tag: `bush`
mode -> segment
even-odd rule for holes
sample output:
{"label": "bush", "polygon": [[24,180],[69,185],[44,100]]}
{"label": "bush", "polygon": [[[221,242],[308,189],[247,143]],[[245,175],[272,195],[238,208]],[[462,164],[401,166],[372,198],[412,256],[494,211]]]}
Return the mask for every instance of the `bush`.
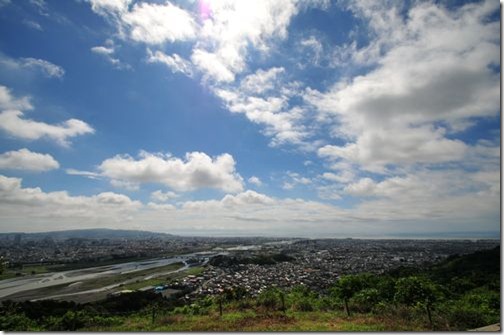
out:
{"label": "bush", "polygon": [[40,330],[35,321],[29,318],[23,313],[18,313],[14,314],[8,314],[0,316],[0,329],[4,331],[31,331]]}
{"label": "bush", "polygon": [[378,290],[374,288],[367,288],[369,289],[364,289],[355,294],[356,295],[352,298],[352,302],[357,305],[357,309],[361,312],[370,312],[374,307],[376,305],[380,302],[380,295]]}
{"label": "bush", "polygon": [[296,286],[287,294],[286,298],[287,304],[292,310],[297,311],[314,311],[316,304],[317,296],[315,293],[305,286]]}
{"label": "bush", "polygon": [[472,305],[460,300],[458,301],[449,301],[438,309],[442,312],[442,316],[453,330],[466,330],[480,327],[499,322],[500,316],[498,311],[490,311],[487,309],[477,305]]}
{"label": "bush", "polygon": [[280,294],[282,294],[282,292],[276,288],[269,288],[264,291],[260,293],[258,297],[256,302],[258,306],[264,307],[267,309],[276,309],[280,308],[282,303],[280,298]]}

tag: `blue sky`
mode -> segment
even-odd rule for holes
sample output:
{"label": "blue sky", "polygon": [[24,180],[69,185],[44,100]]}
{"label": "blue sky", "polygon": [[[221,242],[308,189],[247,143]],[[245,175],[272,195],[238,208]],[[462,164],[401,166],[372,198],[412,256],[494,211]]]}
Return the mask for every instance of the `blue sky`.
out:
{"label": "blue sky", "polygon": [[0,230],[4,231],[38,231],[101,227],[150,230],[184,234],[384,237],[399,234],[498,232],[500,228],[500,103],[499,3],[492,1],[318,1],[236,1],[204,0],[182,1],[91,0],[54,1],[34,0],[14,1],[0,0]]}

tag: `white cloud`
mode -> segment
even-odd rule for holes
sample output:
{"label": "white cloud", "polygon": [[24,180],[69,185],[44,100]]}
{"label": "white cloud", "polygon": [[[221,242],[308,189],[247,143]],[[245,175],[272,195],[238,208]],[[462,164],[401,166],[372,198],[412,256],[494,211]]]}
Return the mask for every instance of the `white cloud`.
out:
{"label": "white cloud", "polygon": [[322,178],[327,180],[336,182],[341,183],[347,183],[351,181],[355,178],[355,174],[351,172],[353,171],[347,170],[345,170],[337,174],[330,172],[326,172],[322,174]]}
{"label": "white cloud", "polygon": [[241,90],[249,94],[262,94],[268,91],[272,90],[277,86],[277,82],[278,78],[286,70],[282,67],[274,67],[266,70],[259,69],[254,73],[245,77],[241,82],[240,86]]}
{"label": "white cloud", "polygon": [[178,196],[179,195],[174,192],[170,191],[166,192],[164,192],[160,190],[155,190],[157,191],[152,192],[150,196],[150,198],[157,202],[166,202],[173,199],[177,198]]}
{"label": "white cloud", "polygon": [[187,153],[184,159],[177,158],[159,154],[154,154],[143,152],[138,160],[136,160],[130,156],[116,156],[103,161],[98,167],[102,175],[107,177],[113,180],[139,184],[142,183],[160,183],[166,185],[175,190],[184,192],[202,188],[212,188],[222,190],[226,192],[238,192],[242,190],[243,186],[243,182],[241,177],[235,170],[235,162],[232,156],[228,154],[223,154],[213,158],[201,152],[195,152]]}
{"label": "white cloud", "polygon": [[109,181],[111,185],[116,188],[123,189],[130,191],[137,191],[141,188],[140,187],[139,183],[126,180],[121,180],[113,179]]}
{"label": "white cloud", "polygon": [[38,69],[48,77],[53,77],[60,78],[64,76],[65,72],[63,68],[48,61],[42,59],[30,58],[21,58],[18,63],[23,67],[30,68],[34,68]]}
{"label": "white cloud", "polygon": [[116,13],[127,12],[128,8],[132,1],[133,0],[89,0],[92,10],[99,14],[104,15],[112,13]]}
{"label": "white cloud", "polygon": [[176,206],[175,206],[171,204],[162,204],[150,202],[147,205],[148,208],[156,212],[164,212],[169,211],[167,212],[172,212],[176,210]]}
{"label": "white cloud", "polygon": [[15,98],[11,93],[10,89],[4,86],[0,85],[0,109],[3,110],[9,109],[24,110],[29,110],[34,108],[31,103],[29,97]]}
{"label": "white cloud", "polygon": [[481,226],[490,226],[498,222],[499,197],[500,189],[498,181],[500,171],[496,169],[482,173],[465,172],[457,170],[437,171],[417,171],[413,174],[397,177],[392,177],[377,183],[369,178],[364,178],[354,184],[349,185],[345,190],[349,193],[358,196],[367,196],[375,198],[362,202],[354,211],[361,216],[381,220],[423,220],[431,223],[431,229],[435,227],[432,222],[440,222],[454,220],[467,221],[478,220],[478,229],[486,229]]}
{"label": "white cloud", "polygon": [[47,138],[55,141],[62,146],[70,146],[69,138],[90,133],[94,133],[94,129],[89,125],[83,121],[76,119],[69,119],[59,124],[53,125],[42,122],[24,118],[24,113],[20,110],[26,110],[33,109],[29,97],[24,97],[20,99],[14,98],[7,87],[0,85],[0,108],[2,111],[0,114],[0,129],[14,137],[27,140],[37,140],[43,138]]}
{"label": "white cloud", "polygon": [[38,30],[39,31],[43,31],[43,29],[41,25],[38,22],[31,20],[24,19],[22,22],[24,25],[32,29]]}
{"label": "white cloud", "polygon": [[372,179],[368,178],[362,178],[357,182],[349,185],[345,187],[344,191],[349,194],[357,196],[373,196],[376,189],[376,184]]}
{"label": "white cloud", "polygon": [[142,2],[133,3],[133,0],[90,0],[92,10],[110,20],[117,28],[119,37],[151,45],[159,45],[169,42],[190,40],[196,37],[197,29],[197,25],[190,13],[168,1],[161,4],[156,3]]}
{"label": "white cloud", "polygon": [[290,97],[297,95],[297,83],[285,83],[278,78],[284,72],[284,68],[273,68],[266,70],[258,70],[254,73],[243,78],[238,88],[234,89],[225,89],[215,88],[215,94],[222,99],[230,111],[236,113],[243,113],[251,121],[265,126],[265,135],[273,137],[271,145],[275,146],[287,143],[301,144],[308,134],[302,122],[304,118],[304,109],[298,106],[291,108],[288,101]]}
{"label": "white cloud", "polygon": [[248,179],[248,183],[252,184],[256,186],[260,186],[262,185],[262,181],[260,180],[261,179],[255,176],[253,176]]}
{"label": "white cloud", "polygon": [[194,20],[188,12],[168,2],[163,4],[141,3],[134,4],[131,10],[121,15],[122,22],[130,28],[129,36],[132,40],[149,44],[159,44],[181,40],[186,40],[194,38],[196,34],[196,29]]}
{"label": "white cloud", "polygon": [[25,148],[15,151],[11,151],[0,154],[0,169],[14,169],[18,170],[41,171],[46,171],[59,168],[59,164],[52,156],[48,154],[44,154],[33,152]]}
{"label": "white cloud", "polygon": [[351,143],[344,146],[338,146],[328,145],[323,147],[318,150],[320,156],[335,159],[342,158],[347,161],[354,162],[361,164],[364,169],[372,171],[381,171],[383,167],[388,164],[438,163],[461,160],[464,156],[467,147],[461,140],[452,140],[444,138],[444,132],[442,129],[434,130],[429,127],[417,127],[402,130],[390,129],[370,129],[362,134],[355,143]]}
{"label": "white cloud", "polygon": [[112,40],[107,40],[106,45],[107,46],[96,46],[91,48],[91,51],[96,54],[100,55],[106,59],[109,62],[117,69],[131,69],[130,65],[122,62],[117,58],[114,57],[115,49],[114,44]]}
{"label": "white cloud", "polygon": [[324,48],[321,42],[314,36],[311,36],[307,38],[300,41],[300,44],[302,47],[311,51],[311,61],[313,65],[319,65],[321,61],[324,54]]}
{"label": "white cloud", "polygon": [[499,229],[499,169],[473,173],[456,171],[421,171],[417,174],[389,178],[380,182],[370,181],[368,188],[360,187],[360,194],[366,190],[368,198],[353,208],[343,209],[333,205],[298,199],[280,199],[249,190],[233,195],[227,194],[220,199],[182,202],[176,205],[150,202],[145,205],[124,195],[111,192],[105,192],[90,196],[73,196],[64,191],[45,192],[38,188],[25,188],[21,186],[21,179],[0,176],[0,216],[4,229],[13,230],[38,231],[102,226],[121,228],[127,222],[129,228],[174,232],[183,230],[194,233],[199,231],[228,232],[251,234],[350,236],[373,234],[384,235],[390,231],[428,231],[473,230],[474,222],[478,219],[478,228],[484,231]]}
{"label": "white cloud", "polygon": [[192,54],[191,59],[195,66],[196,66],[205,73],[205,78],[211,78],[219,82],[231,82],[235,80],[235,75],[223,61],[216,55],[207,51],[199,49],[195,49]]}
{"label": "white cloud", "polygon": [[29,3],[36,8],[39,14],[43,16],[49,16],[48,12],[47,3],[43,0],[30,0]]}
{"label": "white cloud", "polygon": [[105,222],[109,225],[121,225],[131,213],[142,207],[141,203],[121,194],[106,192],[91,196],[72,196],[65,191],[45,192],[39,188],[27,188],[21,186],[22,179],[7,177],[0,175],[0,216],[5,224],[7,230],[35,231],[55,229],[94,227]]}
{"label": "white cloud", "polygon": [[66,174],[71,175],[83,176],[92,179],[99,179],[100,177],[101,176],[97,173],[89,171],[84,171],[73,169],[66,169],[65,172]]}
{"label": "white cloud", "polygon": [[[211,77],[220,81],[233,81],[235,75],[244,71],[246,67],[245,62],[249,45],[266,53],[269,49],[268,43],[277,38],[282,39],[287,36],[287,30],[291,17],[297,13],[298,9],[294,1],[284,0],[254,2],[242,1],[213,1],[208,3],[210,16],[204,19],[199,38],[193,62]],[[216,71],[209,64],[216,65],[220,71]]]}
{"label": "white cloud", "polygon": [[91,50],[92,52],[103,55],[110,55],[114,53],[114,49],[112,47],[98,46],[94,46],[96,47],[92,47]]}
{"label": "white cloud", "polygon": [[283,184],[282,188],[286,190],[290,190],[297,186],[298,185],[308,185],[312,183],[312,180],[308,178],[302,176],[298,173],[287,171],[286,175],[288,179]]}
{"label": "white cloud", "polygon": [[175,53],[171,55],[167,55],[159,50],[153,53],[151,50],[148,50],[148,57],[147,61],[150,63],[160,63],[165,65],[174,73],[180,72],[186,75],[191,77],[193,75],[191,62],[181,57]]}
{"label": "white cloud", "polygon": [[376,3],[355,2],[351,7],[370,21],[370,28],[378,37],[365,49],[354,50],[354,61],[358,62],[359,54],[365,51],[368,58],[372,48],[378,50],[372,59],[376,67],[366,74],[337,82],[325,94],[308,89],[305,99],[317,107],[323,117],[333,121],[333,135],[347,141],[345,145],[328,145],[318,151],[323,156],[358,163],[364,169],[378,171],[388,164],[410,165],[417,163],[425,164],[458,161],[464,157],[467,147],[463,142],[447,138],[446,133],[470,127],[469,119],[477,117],[496,116],[499,110],[499,74],[490,69],[491,65],[499,63],[499,22],[488,22],[485,16],[498,9],[498,4],[488,2],[467,5],[458,10],[450,12],[433,3],[419,3],[409,10],[407,19],[401,19],[398,8]]}
{"label": "white cloud", "polygon": [[94,133],[94,129],[83,121],[76,119],[69,119],[59,124],[53,125],[41,122],[23,118],[24,115],[22,111],[16,110],[7,110],[0,113],[0,129],[14,137],[27,140],[37,140],[43,138],[47,138],[55,141],[62,146],[66,146],[70,145],[69,138],[90,133]]}
{"label": "white cloud", "polygon": [[[10,57],[0,53],[0,62],[4,67],[5,69],[17,72],[26,73],[42,73],[45,77],[52,78],[61,78],[65,75],[65,70],[61,67],[46,60],[29,57],[16,59]],[[23,22],[24,23],[29,25],[31,24],[33,28],[38,29],[39,27],[29,22]]]}

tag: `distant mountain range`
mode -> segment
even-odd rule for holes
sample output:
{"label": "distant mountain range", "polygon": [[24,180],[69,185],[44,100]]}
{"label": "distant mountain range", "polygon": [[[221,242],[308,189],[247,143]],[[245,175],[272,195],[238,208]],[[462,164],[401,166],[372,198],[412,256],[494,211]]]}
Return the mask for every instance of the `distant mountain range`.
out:
{"label": "distant mountain range", "polygon": [[178,237],[172,234],[135,230],[122,230],[99,228],[101,229],[88,229],[72,230],[56,231],[32,233],[0,233],[0,239],[4,239],[7,238],[12,239],[19,235],[24,239],[41,239],[49,237],[55,239],[85,238],[88,239],[138,239],[159,238],[166,239]]}

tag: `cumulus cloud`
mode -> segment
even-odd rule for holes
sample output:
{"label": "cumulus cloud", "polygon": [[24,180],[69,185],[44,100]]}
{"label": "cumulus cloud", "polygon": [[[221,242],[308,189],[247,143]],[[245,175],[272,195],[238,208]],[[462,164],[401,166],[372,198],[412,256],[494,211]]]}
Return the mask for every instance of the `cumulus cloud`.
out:
{"label": "cumulus cloud", "polygon": [[29,97],[17,98],[13,97],[8,88],[0,85],[0,108],[2,111],[0,114],[0,129],[11,136],[22,139],[29,140],[37,140],[43,138],[47,138],[55,141],[62,146],[70,146],[69,138],[90,133],[94,133],[94,129],[85,122],[77,119],[70,119],[58,124],[54,125],[42,122],[24,118],[24,114],[23,110],[33,109]]}
{"label": "cumulus cloud", "polygon": [[347,183],[351,181],[355,178],[355,174],[350,170],[344,170],[337,174],[336,174],[332,172],[326,172],[321,175],[322,178],[331,181],[333,181],[341,183]]}
{"label": "cumulus cloud", "polygon": [[[487,16],[498,9],[498,4],[487,2],[467,5],[450,12],[439,5],[428,3],[419,3],[410,9],[406,19],[401,20],[398,8],[377,4],[367,8],[361,0],[350,7],[369,21],[370,28],[377,36],[376,41],[362,49],[354,52],[354,62],[359,62],[359,53],[364,52],[375,62],[375,68],[366,74],[337,82],[326,92],[322,93],[315,90],[307,90],[306,99],[319,109],[321,114],[333,120],[333,135],[348,142],[343,145],[328,145],[318,150],[321,156],[358,163],[365,169],[377,171],[389,164],[439,163],[463,159],[467,147],[463,142],[446,137],[447,132],[459,131],[472,124],[468,120],[477,117],[496,116],[499,109],[498,73],[491,70],[491,65],[499,62],[498,22],[487,21]],[[369,54],[374,49],[381,50],[373,58]]]}
{"label": "cumulus cloud", "polygon": [[91,5],[92,10],[98,14],[105,16],[109,16],[110,15],[116,17],[121,14],[127,12],[129,7],[133,0],[88,0]]}
{"label": "cumulus cloud", "polygon": [[216,55],[212,53],[199,49],[195,49],[192,54],[191,59],[195,66],[204,72],[204,78],[211,78],[219,82],[230,82],[234,81],[235,77],[234,72]]}
{"label": "cumulus cloud", "polygon": [[134,41],[152,45],[157,45],[169,42],[189,40],[195,37],[196,31],[196,24],[192,16],[185,10],[167,1],[163,4],[149,3],[145,2],[132,4],[132,0],[90,0],[92,10],[99,14],[111,19],[117,26],[120,35]]}
{"label": "cumulus cloud", "polygon": [[447,221],[457,218],[469,221],[478,218],[478,224],[480,229],[484,226],[491,226],[498,222],[499,195],[500,189],[497,179],[500,172],[496,169],[484,173],[478,172],[465,172],[457,170],[443,171],[420,171],[402,176],[393,177],[377,182],[369,178],[364,178],[346,187],[346,192],[358,196],[364,196],[373,198],[358,205],[355,211],[364,217],[373,217],[378,220],[424,220],[430,223],[434,220]]}
{"label": "cumulus cloud", "polygon": [[10,89],[4,86],[0,85],[0,109],[3,110],[11,109],[18,110],[27,110],[34,109],[30,101],[30,97],[15,98],[11,93]]}
{"label": "cumulus cloud", "polygon": [[55,141],[62,146],[69,146],[70,144],[69,138],[90,133],[94,133],[94,129],[83,121],[76,119],[70,119],[58,124],[54,125],[42,122],[24,118],[24,112],[17,110],[7,110],[0,113],[0,128],[9,135],[18,138],[28,140],[37,140],[43,138],[47,138]]}
{"label": "cumulus cloud", "polygon": [[[200,32],[200,38],[193,54],[196,65],[209,76],[218,81],[233,81],[235,75],[246,69],[245,61],[249,46],[264,52],[269,50],[269,42],[274,39],[284,39],[287,35],[287,28],[291,19],[299,10],[294,1],[287,0],[254,2],[214,1],[208,3],[210,15],[204,19]],[[210,64],[216,65],[218,72]]]}
{"label": "cumulus cloud", "polygon": [[401,130],[393,129],[377,129],[364,132],[355,143],[350,143],[344,146],[339,146],[327,145],[317,150],[320,156],[335,159],[342,158],[342,159],[361,164],[364,169],[372,171],[381,171],[386,164],[394,164],[433,163],[439,163],[459,160],[463,158],[467,147],[462,141],[448,139],[444,137],[444,132],[442,129],[434,130],[430,127],[418,127]]}
{"label": "cumulus cloud", "polygon": [[108,159],[102,162],[98,168],[103,176],[110,178],[111,180],[124,181],[136,184],[147,183],[160,183],[166,185],[175,190],[183,192],[190,191],[201,188],[212,188],[221,190],[227,192],[240,192],[243,188],[243,182],[241,177],[235,170],[235,162],[232,156],[228,154],[223,154],[213,158],[201,152],[195,152],[187,153],[183,159],[161,154],[155,154],[143,152],[137,160],[132,157],[127,155],[119,155]]}
{"label": "cumulus cloud", "polygon": [[149,202],[147,205],[147,208],[157,213],[164,212],[169,211],[167,212],[172,212],[176,210],[176,206],[175,206],[171,204],[167,204],[163,203],[163,204],[153,202]]}
{"label": "cumulus cloud", "polygon": [[283,184],[282,188],[286,190],[290,190],[297,186],[298,185],[307,185],[312,183],[312,180],[306,177],[302,176],[298,173],[297,173],[289,171],[285,174],[287,175],[287,179]]}
{"label": "cumulus cloud", "polygon": [[136,41],[151,44],[161,44],[165,42],[173,42],[179,40],[186,40],[195,37],[196,32],[194,20],[188,12],[168,2],[161,4],[156,4],[142,3],[133,5],[131,11],[125,13],[121,18],[124,23],[130,28],[130,38]]}
{"label": "cumulus cloud", "polygon": [[[353,208],[342,209],[337,206],[314,201],[288,198],[280,199],[249,190],[235,194],[228,194],[219,199],[181,202],[176,205],[164,203],[150,202],[143,204],[124,195],[112,192],[105,192],[90,196],[73,196],[64,191],[45,192],[38,188],[21,187],[21,179],[0,176],[0,218],[6,229],[43,230],[101,226],[120,227],[127,219],[131,227],[151,230],[197,232],[211,230],[215,233],[222,232],[242,232],[248,234],[306,235],[337,236],[383,234],[391,230],[398,231],[397,222],[407,222],[412,226],[402,227],[403,231],[416,231],[429,227],[443,230],[473,230],[474,220],[479,220],[479,228],[491,230],[499,225],[499,169],[484,172],[428,171],[377,181],[370,180],[356,182],[353,191],[361,195],[365,192],[370,200],[359,203]],[[163,195],[169,192],[159,192]]]}
{"label": "cumulus cloud", "polygon": [[150,196],[150,198],[157,202],[166,202],[173,199],[177,198],[178,196],[179,195],[174,192],[170,191],[166,192],[164,192],[160,190],[155,190],[157,191],[152,192]]}
{"label": "cumulus cloud", "polygon": [[248,179],[248,183],[252,184],[256,186],[260,186],[262,185],[262,181],[260,180],[261,179],[255,176],[253,176]]}
{"label": "cumulus cloud", "polygon": [[[124,195],[111,192],[105,192],[91,196],[72,196],[65,191],[45,192],[38,187],[34,188],[22,187],[22,180],[18,178],[12,178],[0,175],[0,209],[2,221],[12,229],[17,225],[17,230],[31,231],[36,230],[48,230],[48,226],[54,229],[54,224],[59,225],[60,230],[66,228],[69,222],[73,223],[73,227],[96,226],[98,222],[118,223],[125,220],[127,216],[141,207],[141,203],[133,200]],[[37,229],[37,225],[45,225]],[[23,213],[20,217],[19,213]]]}
{"label": "cumulus cloud", "polygon": [[38,172],[43,171],[47,171],[59,168],[59,164],[52,156],[48,154],[44,154],[33,152],[25,148],[15,151],[10,151],[0,154],[0,169],[10,169],[21,170],[36,171]]}
{"label": "cumulus cloud", "polygon": [[274,67],[267,70],[258,69],[255,73],[249,75],[242,80],[240,86],[242,90],[250,94],[261,94],[273,90],[276,86],[277,78],[286,71],[283,67]]}
{"label": "cumulus cloud", "polygon": [[148,50],[148,57],[147,61],[150,63],[160,63],[166,66],[174,73],[180,72],[188,76],[192,76],[193,75],[191,62],[181,57],[177,54],[168,55],[159,50],[153,53],[151,50]]}

